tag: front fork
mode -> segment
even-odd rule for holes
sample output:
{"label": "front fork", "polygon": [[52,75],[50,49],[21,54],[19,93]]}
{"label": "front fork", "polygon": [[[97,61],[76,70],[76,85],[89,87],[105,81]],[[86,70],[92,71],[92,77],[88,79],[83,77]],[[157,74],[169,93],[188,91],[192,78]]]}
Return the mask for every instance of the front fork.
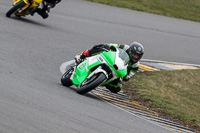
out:
{"label": "front fork", "polygon": [[17,12],[22,12],[24,10],[29,7],[30,3],[28,0],[13,0],[13,2],[12,6],[14,6],[21,1],[22,1],[26,4],[23,8],[22,6],[22,9]]}
{"label": "front fork", "polygon": [[77,65],[78,64],[75,64],[73,72],[70,78],[70,80],[73,80],[74,75],[76,71]]}
{"label": "front fork", "polygon": [[13,5],[12,3],[13,7],[15,4],[21,2],[19,1],[23,1],[26,5],[30,5],[30,2],[27,0],[13,0]]}

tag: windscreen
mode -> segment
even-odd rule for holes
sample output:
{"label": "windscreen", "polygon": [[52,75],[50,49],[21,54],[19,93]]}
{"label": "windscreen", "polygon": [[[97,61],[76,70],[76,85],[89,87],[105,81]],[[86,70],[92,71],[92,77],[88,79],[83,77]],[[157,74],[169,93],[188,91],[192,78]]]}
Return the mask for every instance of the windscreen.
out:
{"label": "windscreen", "polygon": [[129,60],[129,57],[127,53],[123,50],[119,48],[118,47],[119,53],[119,57],[124,61],[125,65],[128,64]]}

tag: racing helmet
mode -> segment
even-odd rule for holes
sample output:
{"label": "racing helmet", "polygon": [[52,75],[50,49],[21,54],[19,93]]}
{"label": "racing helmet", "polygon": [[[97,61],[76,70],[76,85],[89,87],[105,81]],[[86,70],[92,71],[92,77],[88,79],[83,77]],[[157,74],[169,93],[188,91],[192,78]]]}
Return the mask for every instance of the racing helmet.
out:
{"label": "racing helmet", "polygon": [[144,53],[144,47],[142,46],[143,45],[137,42],[133,42],[127,50],[127,52],[129,55],[130,59],[133,63],[137,63],[142,57]]}

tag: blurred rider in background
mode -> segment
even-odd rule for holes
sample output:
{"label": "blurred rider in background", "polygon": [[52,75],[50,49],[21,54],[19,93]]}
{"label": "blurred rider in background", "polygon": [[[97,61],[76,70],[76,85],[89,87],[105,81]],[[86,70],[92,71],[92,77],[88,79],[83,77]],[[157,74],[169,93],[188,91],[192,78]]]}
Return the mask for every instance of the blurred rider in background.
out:
{"label": "blurred rider in background", "polygon": [[120,48],[124,50],[129,56],[130,60],[128,64],[127,70],[127,74],[123,79],[119,78],[105,85],[104,86],[111,91],[111,92],[116,93],[120,91],[122,87],[122,80],[124,81],[128,81],[136,72],[139,68],[139,62],[142,57],[144,53],[144,49],[143,45],[137,42],[133,42],[133,43],[129,45],[125,44],[115,44],[111,43],[105,44],[99,44],[94,46],[90,49],[87,49],[80,54],[76,55],[75,58],[77,64],[78,62],[78,64],[83,61],[86,57],[89,57],[100,53],[104,51],[104,49],[106,49],[110,50],[112,45],[113,46],[116,48]]}
{"label": "blurred rider in background", "polygon": [[58,4],[61,0],[43,0],[42,4],[43,2],[43,8],[42,9],[40,8],[36,8],[31,11],[28,11],[31,13],[29,14],[33,16],[36,11],[43,19],[44,19],[48,18],[50,11],[50,9],[55,7],[57,3]]}

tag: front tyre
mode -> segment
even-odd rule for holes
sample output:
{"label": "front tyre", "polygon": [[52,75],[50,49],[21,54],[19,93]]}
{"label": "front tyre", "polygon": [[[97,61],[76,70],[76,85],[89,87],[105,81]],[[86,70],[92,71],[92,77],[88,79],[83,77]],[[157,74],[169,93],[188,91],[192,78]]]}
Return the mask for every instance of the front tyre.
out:
{"label": "front tyre", "polygon": [[9,17],[14,13],[20,8],[24,7],[26,4],[24,1],[21,1],[17,3],[6,13],[7,18],[8,17]]}
{"label": "front tyre", "polygon": [[72,67],[62,75],[61,80],[62,85],[69,87],[69,86],[73,85],[72,80],[71,82],[70,78],[73,72],[73,68]]}
{"label": "front tyre", "polygon": [[77,93],[82,94],[84,94],[88,92],[97,87],[107,79],[106,75],[104,73],[100,73],[95,75],[94,75],[90,78],[83,81],[77,88]]}

